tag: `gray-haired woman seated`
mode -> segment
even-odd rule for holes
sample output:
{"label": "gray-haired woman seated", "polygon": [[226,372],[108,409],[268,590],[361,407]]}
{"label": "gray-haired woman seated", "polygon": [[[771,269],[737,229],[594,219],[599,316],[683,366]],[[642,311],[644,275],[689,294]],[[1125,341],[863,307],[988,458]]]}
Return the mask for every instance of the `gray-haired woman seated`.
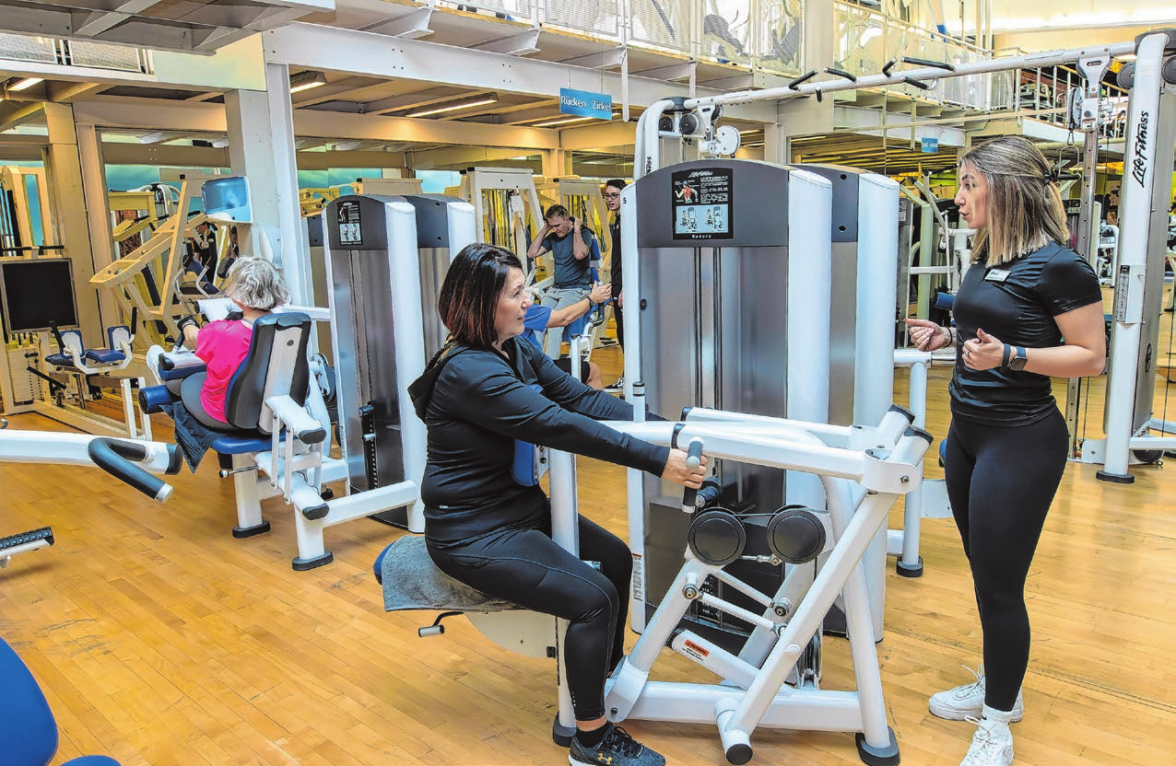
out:
{"label": "gray-haired woman seated", "polygon": [[705,469],[687,469],[685,452],[654,445],[618,432],[595,420],[632,420],[632,405],[583,384],[559,369],[539,348],[517,337],[524,332],[526,315],[532,301],[519,260],[509,250],[478,243],[462,249],[450,267],[439,296],[438,311],[451,337],[410,389],[416,411],[428,426],[427,463],[422,487],[428,552],[440,570],[490,596],[569,621],[564,646],[566,677],[578,726],[568,755],[572,765],[661,766],[666,760],[605,720],[604,679],[622,661],[632,562],[627,543],[587,519],[579,517],[580,557],[601,564],[599,571],[552,541],[550,506],[540,486],[516,482],[510,470],[517,440],[618,463],[685,486],[699,488]]}
{"label": "gray-haired woman seated", "polygon": [[225,398],[229,383],[248,353],[252,337],[252,328],[255,321],[289,300],[289,292],[276,268],[268,261],[257,257],[237,260],[228,274],[225,293],[240,310],[240,314],[233,313],[227,319],[210,322],[201,328],[192,317],[186,317],[178,323],[184,342],[207,366],[206,372],[189,376],[183,380],[180,393],[185,408],[205,427],[221,430],[234,430],[225,420]]}

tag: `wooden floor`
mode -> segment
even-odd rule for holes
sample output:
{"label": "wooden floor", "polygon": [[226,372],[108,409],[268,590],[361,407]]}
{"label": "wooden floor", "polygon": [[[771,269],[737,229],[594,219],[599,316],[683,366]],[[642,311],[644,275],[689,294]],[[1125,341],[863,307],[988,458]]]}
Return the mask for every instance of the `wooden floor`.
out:
{"label": "wooden floor", "polygon": [[[45,690],[63,733],[57,763],[85,753],[108,753],[127,766],[181,764],[398,764],[562,764],[567,754],[549,741],[554,707],[553,664],[501,651],[458,617],[443,638],[418,639],[415,629],[433,614],[385,614],[370,564],[398,531],[365,519],[327,530],[336,563],[302,574],[289,568],[295,547],[292,513],[269,503],[270,535],[236,541],[231,483],[216,478],[215,461],[207,459],[196,475],[175,476],[175,497],[164,506],[152,503],[97,471],[56,466],[0,465],[0,536],[51,524],[58,544],[14,559],[0,574],[0,633],[27,660]],[[1069,465],[1027,585],[1033,625],[1033,654],[1024,690],[1027,718],[1014,728],[1018,765],[1053,766],[1077,763],[1152,766],[1176,761],[1176,467],[1140,467],[1131,486],[1096,482],[1092,465]],[[934,719],[925,710],[928,694],[967,680],[961,664],[978,664],[980,637],[970,578],[950,520],[926,520],[923,525],[924,577],[904,580],[887,569],[886,637],[878,646],[890,722],[898,736],[904,764],[957,764],[966,749],[972,727]],[[852,734],[762,731],[754,735],[755,765],[858,764]],[[625,727],[677,764],[725,764],[714,727],[628,722]],[[587,514],[624,534],[623,470],[582,459],[582,507]],[[849,689],[853,680],[845,641],[827,641],[824,686]],[[946,369],[932,369],[929,429],[939,438],[946,432]],[[713,680],[665,652],[661,678]],[[610,381],[619,373],[619,350],[602,348],[596,355]],[[12,428],[65,430],[35,415],[13,418]]]}

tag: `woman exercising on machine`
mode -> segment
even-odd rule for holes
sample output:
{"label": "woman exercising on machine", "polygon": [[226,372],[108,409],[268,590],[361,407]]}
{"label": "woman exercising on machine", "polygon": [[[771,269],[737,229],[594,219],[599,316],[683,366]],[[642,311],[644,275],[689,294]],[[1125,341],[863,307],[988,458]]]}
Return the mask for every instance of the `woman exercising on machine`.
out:
{"label": "woman exercising on machine", "polygon": [[[553,542],[548,499],[538,486],[525,486],[511,477],[515,439],[637,468],[686,487],[699,488],[705,471],[686,467],[686,453],[623,435],[594,420],[632,420],[632,405],[582,384],[560,370],[540,349],[516,337],[523,333],[526,312],[531,303],[520,261],[508,251],[485,243],[464,247],[451,265],[439,295],[438,311],[451,336],[410,390],[416,411],[428,429],[428,455],[421,495],[425,505],[425,535],[431,558],[442,571],[488,595],[569,621],[565,642],[566,679],[578,724],[568,759],[572,765],[661,766],[666,760],[605,720],[604,681],[623,658],[632,562],[627,544],[589,520],[579,517],[580,559]],[[599,571],[584,561],[600,562]]]}
{"label": "woman exercising on machine", "polygon": [[931,696],[929,710],[941,719],[978,721],[978,728],[961,766],[1009,766],[1014,762],[1010,724],[1023,716],[1021,689],[1028,662],[1031,630],[1023,592],[1031,561],[1067,461],[1068,430],[1051,392],[1051,377],[1081,377],[1099,375],[1105,363],[1105,336],[1101,291],[1095,273],[1085,260],[1063,244],[1070,240],[1063,205],[1048,163],[1031,141],[1017,136],[996,138],[967,152],[960,165],[956,205],[976,234],[973,263],[964,276],[954,303],[955,330],[918,319],[907,319],[910,335],[919,350],[930,351],[955,343],[958,353],[950,389],[952,418],[945,452],[945,479],[952,510],[972,571],[983,636],[983,672],[975,682]]}
{"label": "woman exercising on machine", "polygon": [[184,317],[178,324],[186,346],[195,350],[195,354],[206,363],[207,371],[189,376],[183,380],[180,393],[185,408],[206,427],[220,430],[233,429],[225,420],[225,399],[229,382],[247,356],[251,341],[253,322],[289,300],[289,293],[276,268],[268,261],[258,258],[239,259],[228,274],[225,293],[240,310],[241,315],[211,322],[200,328],[193,317]]}

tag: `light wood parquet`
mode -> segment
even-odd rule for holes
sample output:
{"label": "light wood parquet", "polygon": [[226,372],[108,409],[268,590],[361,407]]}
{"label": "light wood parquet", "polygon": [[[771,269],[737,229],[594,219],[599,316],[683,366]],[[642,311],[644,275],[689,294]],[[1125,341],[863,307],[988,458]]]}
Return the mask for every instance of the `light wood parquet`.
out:
{"label": "light wood parquet", "polygon": [[[59,722],[63,742],[55,764],[85,753],[108,753],[127,766],[263,764],[480,766],[566,763],[566,754],[549,741],[554,705],[553,664],[501,651],[458,617],[441,638],[418,639],[415,627],[432,621],[433,613],[386,614],[370,568],[377,553],[400,532],[364,519],[326,532],[336,563],[302,574],[289,568],[296,549],[292,513],[270,500],[266,512],[274,527],[269,535],[236,541],[231,481],[219,481],[211,458],[195,473],[174,477],[175,498],[155,505],[96,470],[0,463],[0,535],[51,525],[57,538],[56,546],[16,558],[0,574],[0,633],[21,653],[41,682]],[[1093,465],[1069,465],[1028,582],[1034,649],[1025,686],[1026,720],[1013,728],[1019,766],[1082,764],[1149,766],[1173,763],[1176,734],[1176,479],[1173,467],[1137,467],[1131,486],[1096,482]],[[907,765],[957,764],[967,747],[971,726],[935,719],[925,709],[928,694],[967,680],[961,665],[979,662],[980,635],[969,575],[951,520],[923,520],[924,577],[903,580],[888,566],[885,639],[878,645],[889,715]],[[859,763],[851,734],[763,731],[754,735],[755,763],[824,766]],[[626,728],[677,764],[725,764],[714,727],[631,722]],[[583,512],[624,535],[623,471],[615,466],[580,460]],[[827,641],[824,686],[849,689],[853,675],[845,641]],[[946,367],[931,369],[929,428],[938,438],[946,432]],[[658,678],[711,680],[706,674],[666,652]],[[597,350],[607,381],[620,374],[619,349]],[[65,430],[42,417],[13,417],[12,428]],[[906,401],[901,371],[895,399]],[[901,504],[892,512],[892,525],[901,523]],[[162,421],[156,438],[169,438]]]}

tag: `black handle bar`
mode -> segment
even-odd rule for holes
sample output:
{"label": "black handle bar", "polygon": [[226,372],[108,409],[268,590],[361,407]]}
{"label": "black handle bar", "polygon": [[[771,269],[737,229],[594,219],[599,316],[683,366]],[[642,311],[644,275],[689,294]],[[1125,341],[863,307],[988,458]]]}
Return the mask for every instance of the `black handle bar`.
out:
{"label": "black handle bar", "polygon": [[[121,481],[160,502],[166,501],[172,493],[172,486],[129,461],[141,462],[149,457],[146,445],[112,438],[100,437],[92,440],[87,447],[88,454],[94,464]],[[173,445],[168,445],[169,457],[168,474],[174,473],[171,467],[179,468],[179,453]]]}

